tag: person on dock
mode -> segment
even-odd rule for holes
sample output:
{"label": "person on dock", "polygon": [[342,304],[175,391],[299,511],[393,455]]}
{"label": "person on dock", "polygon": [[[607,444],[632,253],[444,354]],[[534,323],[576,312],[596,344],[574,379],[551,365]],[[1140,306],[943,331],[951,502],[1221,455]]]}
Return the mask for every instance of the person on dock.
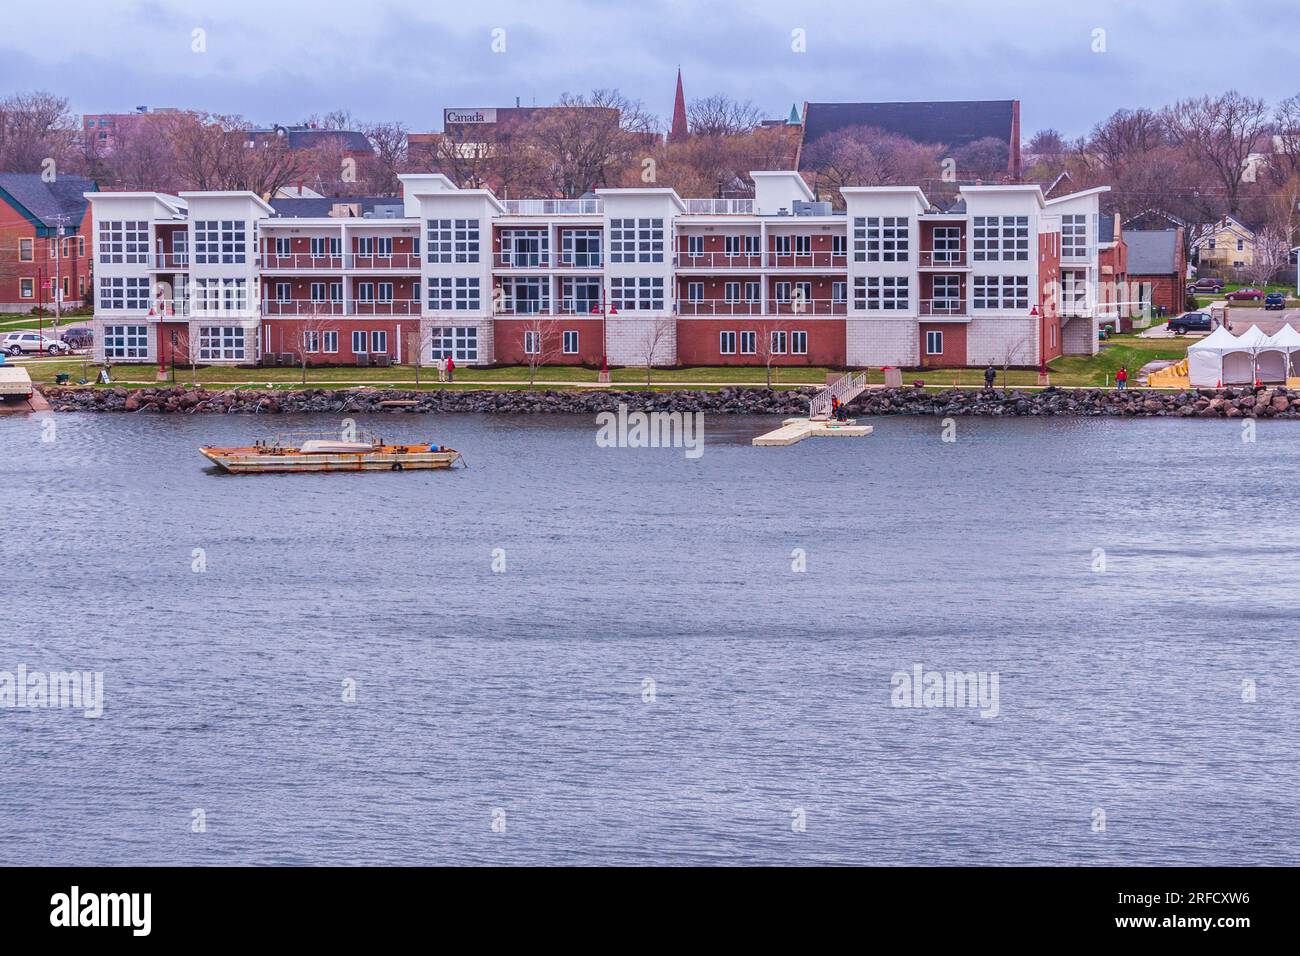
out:
{"label": "person on dock", "polygon": [[1126,390],[1128,378],[1128,374],[1126,366],[1121,366],[1121,367],[1116,374],[1116,384],[1117,390]]}
{"label": "person on dock", "polygon": [[446,380],[449,382],[454,382],[454,372],[455,366],[453,358],[449,353],[446,358]]}
{"label": "person on dock", "polygon": [[984,374],[985,389],[992,389],[994,385],[996,374],[994,367],[990,364],[986,369]]}
{"label": "person on dock", "polygon": [[832,395],[831,417],[835,419],[841,419],[841,403],[837,396]]}
{"label": "person on dock", "polygon": [[436,358],[436,364],[439,382],[446,382],[446,361],[443,357]]}

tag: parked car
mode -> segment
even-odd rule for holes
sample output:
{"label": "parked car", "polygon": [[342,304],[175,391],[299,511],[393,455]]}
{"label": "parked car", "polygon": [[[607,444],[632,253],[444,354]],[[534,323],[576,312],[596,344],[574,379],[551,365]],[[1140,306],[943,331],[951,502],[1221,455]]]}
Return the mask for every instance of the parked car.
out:
{"label": "parked car", "polygon": [[1225,298],[1230,301],[1257,301],[1265,298],[1265,294],[1263,290],[1251,287],[1245,287],[1233,291],[1227,294]]}
{"label": "parked car", "polygon": [[51,339],[41,334],[30,332],[10,332],[0,342],[0,348],[9,354],[17,356],[26,353],[36,353],[42,351],[54,355],[71,353],[72,348],[69,344]]}
{"label": "parked car", "polygon": [[87,348],[93,345],[93,330],[86,327],[72,327],[65,330],[61,335],[60,340],[74,348]]}
{"label": "parked car", "polygon": [[1208,277],[1198,278],[1195,282],[1188,284],[1186,290],[1188,293],[1205,292],[1219,293],[1223,291],[1224,283],[1222,279]]}
{"label": "parked car", "polygon": [[1264,304],[1264,308],[1268,310],[1281,309],[1285,309],[1286,299],[1285,294],[1278,292],[1271,292],[1265,297]]}
{"label": "parked car", "polygon": [[1211,316],[1204,312],[1189,312],[1169,320],[1168,325],[1169,330],[1177,334],[1183,334],[1187,332],[1208,332],[1212,330],[1213,324]]}

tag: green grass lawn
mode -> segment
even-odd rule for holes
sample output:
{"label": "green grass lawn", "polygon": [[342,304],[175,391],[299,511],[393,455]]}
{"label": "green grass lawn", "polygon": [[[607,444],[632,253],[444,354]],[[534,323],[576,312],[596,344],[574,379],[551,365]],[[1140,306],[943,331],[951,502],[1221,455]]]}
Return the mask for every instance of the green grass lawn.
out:
{"label": "green grass lawn", "polygon": [[[1180,360],[1193,339],[1143,339],[1131,333],[1108,338],[1097,356],[1064,356],[1049,363],[1052,384],[1060,386],[1101,386],[1113,383],[1116,370],[1125,365],[1134,378],[1143,364],[1156,359]],[[194,372],[182,365],[175,370],[177,385],[195,383],[216,388],[230,387],[291,389],[303,387],[300,368],[252,368],[200,367]],[[312,368],[307,373],[307,387],[339,388],[363,385],[414,388],[415,371],[410,365],[385,368]],[[747,367],[696,367],[652,370],[652,387],[664,387],[665,383],[703,383],[765,386],[766,369]],[[421,369],[421,388],[472,387],[527,388],[528,368],[515,366],[494,368],[458,368],[456,384],[438,384],[435,369]],[[903,369],[903,383],[921,380],[931,387],[982,387],[983,368],[958,369]],[[93,382],[99,366],[74,359],[32,363],[26,366],[35,382],[52,383],[59,372],[69,374],[74,384],[84,376]],[[596,370],[570,366],[545,366],[537,371],[536,381],[595,384],[599,376]],[[826,383],[828,369],[823,367],[773,368],[773,386]],[[112,372],[115,385],[155,386],[156,365],[116,365]],[[1039,375],[1035,369],[1011,369],[1005,376],[999,367],[997,385],[1035,386]],[[645,387],[645,369],[630,367],[610,370],[613,384],[626,387]],[[868,372],[868,383],[883,384],[884,372],[876,368]]]}

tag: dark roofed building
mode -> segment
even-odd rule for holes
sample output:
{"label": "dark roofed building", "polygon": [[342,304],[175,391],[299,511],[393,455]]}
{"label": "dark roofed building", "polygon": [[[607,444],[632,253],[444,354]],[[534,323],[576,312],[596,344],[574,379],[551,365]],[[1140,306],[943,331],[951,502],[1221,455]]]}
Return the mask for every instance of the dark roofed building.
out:
{"label": "dark roofed building", "polygon": [[253,129],[246,132],[246,142],[251,146],[282,140],[293,150],[310,149],[337,142],[341,144],[344,151],[354,155],[369,155],[373,153],[371,145],[364,133],[357,131],[325,129],[305,126],[276,126],[268,129]]}
{"label": "dark roofed building", "polygon": [[1154,230],[1124,230],[1124,237],[1128,247],[1128,274],[1130,282],[1137,285],[1139,302],[1144,306],[1148,305],[1159,314],[1176,315],[1181,313],[1185,301],[1186,257],[1182,227],[1172,229]]}
{"label": "dark roofed building", "polygon": [[996,139],[1007,144],[1009,152],[1007,173],[1017,179],[1020,174],[1020,104],[1018,100],[1000,101],[903,102],[883,103],[806,103],[804,113],[803,136],[800,148],[801,160],[805,148],[823,136],[854,127],[872,127],[925,144],[941,144],[957,150],[983,139]]}
{"label": "dark roofed building", "polygon": [[0,292],[0,312],[27,311],[43,301],[47,306],[57,288],[66,307],[80,301],[86,295],[91,269],[90,207],[84,193],[98,191],[94,180],[63,174],[48,182],[39,173],[0,173]]}

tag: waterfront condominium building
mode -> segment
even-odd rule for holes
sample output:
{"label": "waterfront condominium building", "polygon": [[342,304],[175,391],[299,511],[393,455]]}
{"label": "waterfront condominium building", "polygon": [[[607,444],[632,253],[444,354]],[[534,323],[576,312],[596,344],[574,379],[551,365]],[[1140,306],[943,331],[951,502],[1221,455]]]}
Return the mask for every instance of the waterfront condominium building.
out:
{"label": "waterfront condominium building", "polygon": [[1036,366],[1065,353],[1093,354],[1102,322],[1115,322],[1124,310],[1125,248],[1116,220],[1099,214],[1099,188],[1047,200],[1037,185],[967,185],[942,209],[913,186],[842,188],[843,210],[817,200],[796,171],[754,172],[754,199],[684,199],[667,187],[601,189],[582,199],[501,200],[488,190],[458,188],[442,174],[404,174],[402,199],[264,201],[248,192],[88,193],[93,209],[96,358],[117,362],[282,363],[349,364],[427,363],[449,355],[460,365],[538,362],[591,365],[761,365],[949,367],[986,364]]}

